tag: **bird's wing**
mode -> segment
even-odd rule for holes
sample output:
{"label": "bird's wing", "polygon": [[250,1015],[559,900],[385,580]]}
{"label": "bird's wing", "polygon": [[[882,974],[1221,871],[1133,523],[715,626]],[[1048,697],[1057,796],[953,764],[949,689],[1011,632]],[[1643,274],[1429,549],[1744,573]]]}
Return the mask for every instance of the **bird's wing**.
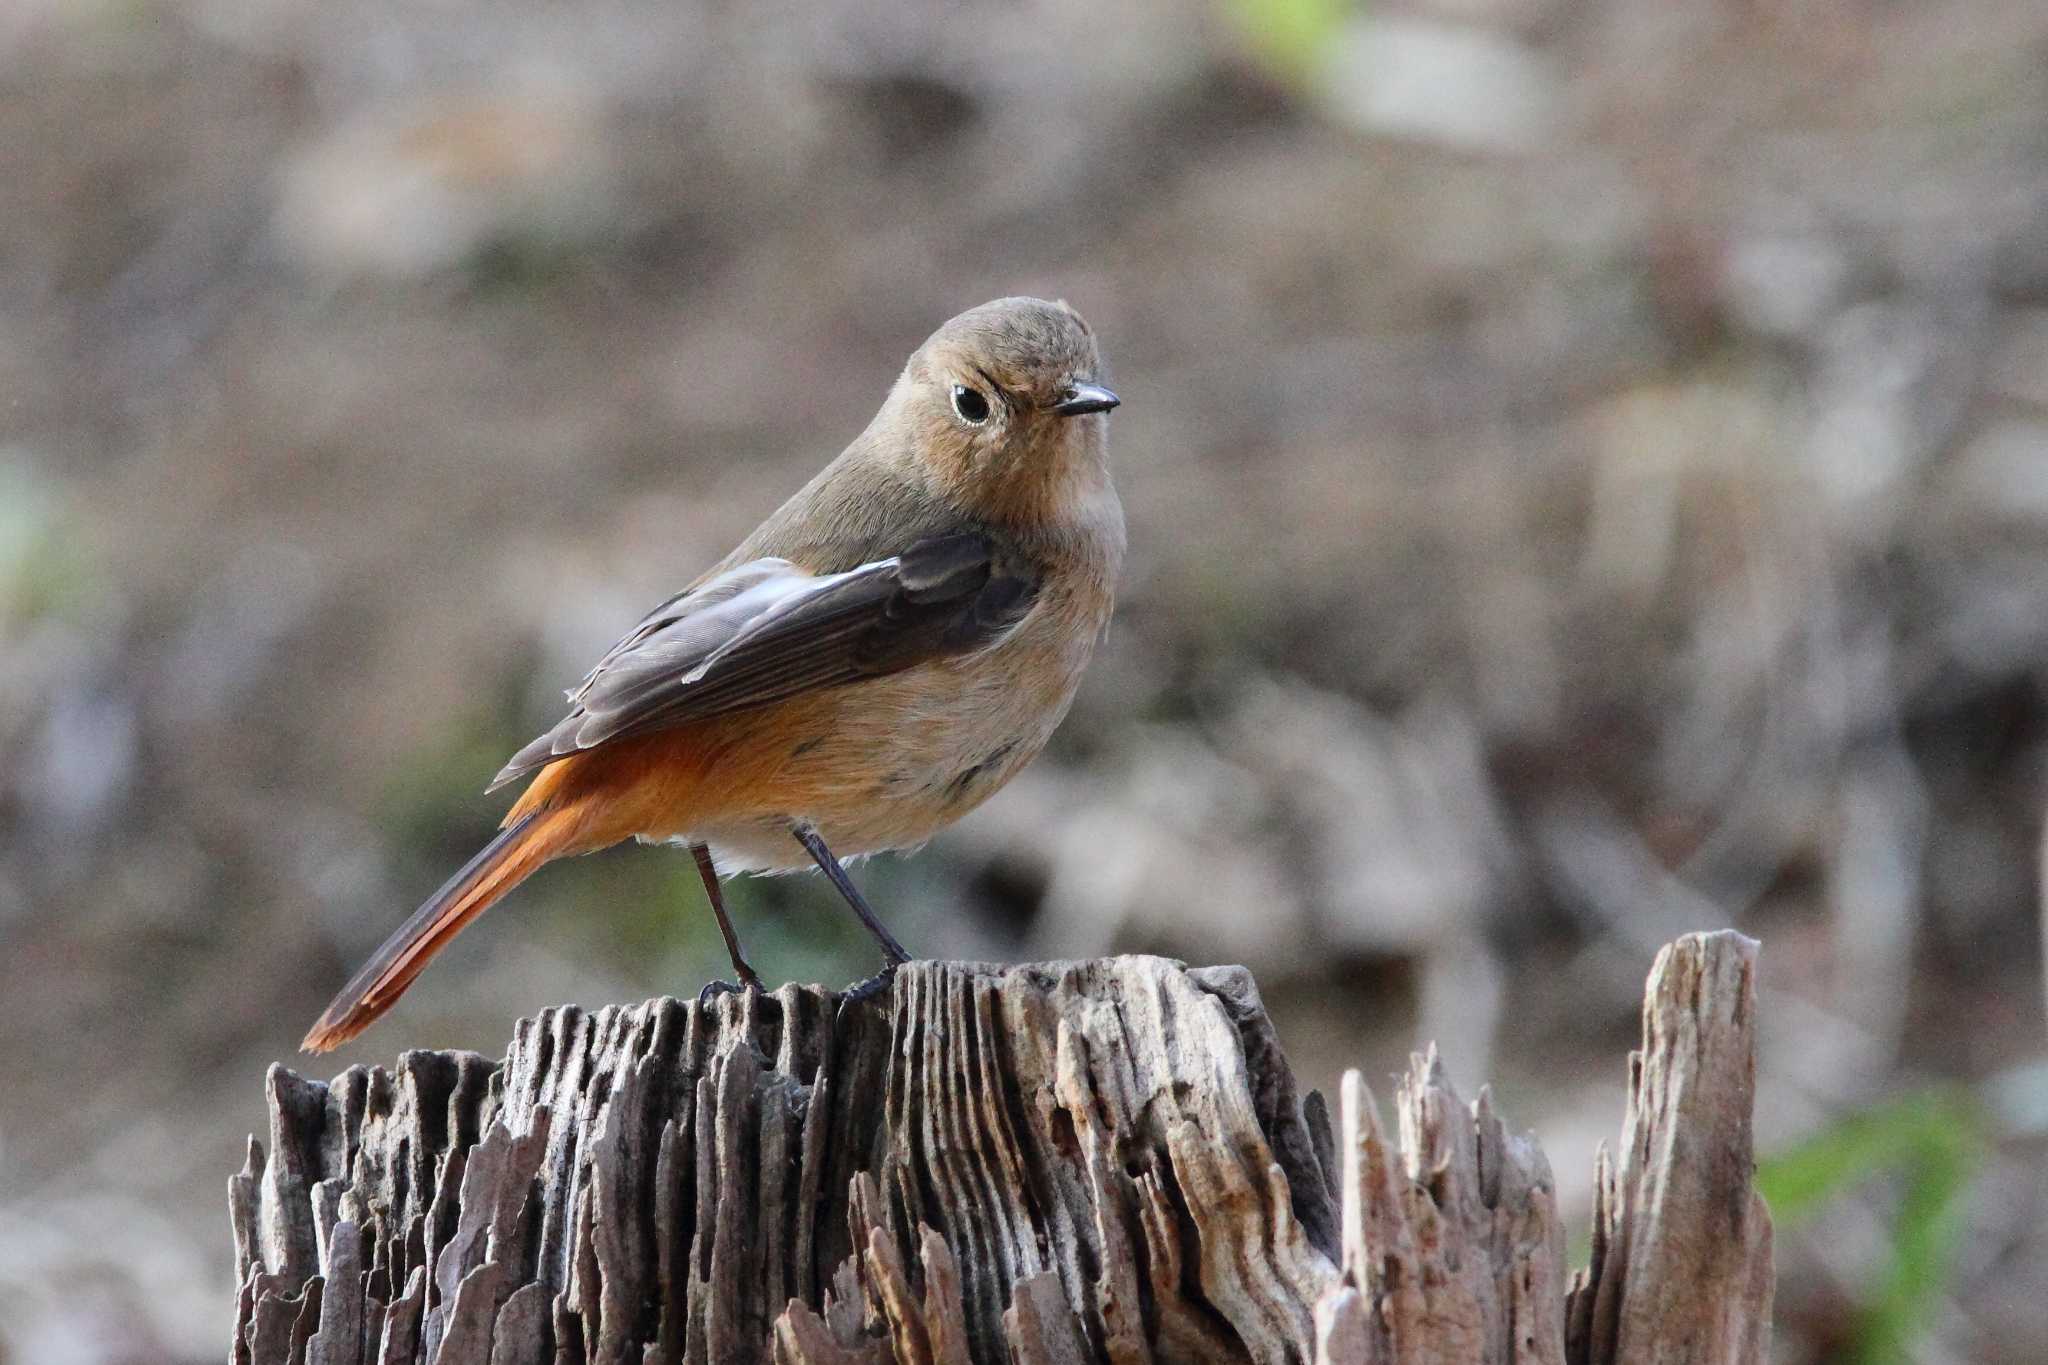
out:
{"label": "bird's wing", "polygon": [[568,697],[572,709],[556,726],[520,750],[494,778],[491,791],[567,756],[619,738],[898,671],[935,658],[971,652],[997,640],[1022,619],[1034,602],[1039,582],[1029,567],[999,553],[983,535],[965,533],[923,540],[900,554],[836,574],[813,575],[786,560],[766,558],[738,565],[657,607],[605,655]]}

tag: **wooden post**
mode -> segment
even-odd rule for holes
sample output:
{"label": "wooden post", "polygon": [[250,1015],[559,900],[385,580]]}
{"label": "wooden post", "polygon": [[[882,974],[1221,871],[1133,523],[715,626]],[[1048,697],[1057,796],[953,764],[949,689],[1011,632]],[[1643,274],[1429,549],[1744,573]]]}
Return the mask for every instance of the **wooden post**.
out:
{"label": "wooden post", "polygon": [[326,1086],[274,1066],[268,1077],[270,1136],[229,1184],[241,1284],[231,1360],[255,1365],[478,1365],[763,1360],[811,1365],[992,1361],[1475,1362],[1764,1362],[1771,1294],[1770,1219],[1750,1187],[1755,944],[1726,932],[1669,945],[1652,971],[1618,1156],[1602,1155],[1591,1268],[1568,1278],[1550,1171],[1534,1140],[1509,1134],[1485,1093],[1466,1105],[1432,1054],[1419,1056],[1397,1092],[1398,1148],[1356,1071],[1345,1076],[1335,1128],[1319,1095],[1300,1095],[1248,972],[1138,957],[1006,967],[916,962],[879,998],[845,1006],[823,989],[547,1013],[520,1024],[508,1058],[410,1051],[393,1070],[352,1068]]}

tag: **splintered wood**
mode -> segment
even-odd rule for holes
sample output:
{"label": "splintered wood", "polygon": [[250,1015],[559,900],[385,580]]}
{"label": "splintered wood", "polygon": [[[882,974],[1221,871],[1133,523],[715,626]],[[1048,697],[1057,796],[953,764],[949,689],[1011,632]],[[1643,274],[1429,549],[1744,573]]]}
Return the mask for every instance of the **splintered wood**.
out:
{"label": "splintered wood", "polygon": [[1138,957],[1000,968],[958,963],[911,963],[884,997],[845,1005],[818,988],[587,1012],[567,1007],[522,1023],[502,1064],[470,1054],[407,1052],[394,1070],[352,1068],[327,1086],[274,1067],[268,1078],[270,1136],[229,1184],[240,1288],[231,1360],[238,1365],[598,1365],[771,1360],[786,1365],[1239,1361],[1515,1365],[1764,1361],[1772,1282],[1769,1217],[1750,1187],[1755,944],[1728,932],[1669,945],[1652,971],[1618,1157],[1602,1157],[1591,1267],[1568,1280],[1550,1170],[1533,1140],[1508,1133],[1485,1092],[1466,1105],[1433,1053],[1418,1058],[1396,1094],[1397,1146],[1357,1072],[1344,1077],[1337,1133],[1319,1094],[1300,1095],[1247,972]]}

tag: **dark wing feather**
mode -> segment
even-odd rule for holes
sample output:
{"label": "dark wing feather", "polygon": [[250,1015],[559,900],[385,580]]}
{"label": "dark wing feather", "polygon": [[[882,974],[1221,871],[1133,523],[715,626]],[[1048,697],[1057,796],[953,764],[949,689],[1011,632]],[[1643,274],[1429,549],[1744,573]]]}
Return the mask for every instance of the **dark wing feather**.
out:
{"label": "dark wing feather", "polygon": [[970,532],[922,541],[897,556],[837,574],[814,576],[786,561],[771,558],[743,563],[656,608],[609,652],[570,695],[571,710],[557,725],[521,750],[495,777],[493,790],[573,753],[624,737],[899,671],[929,660],[974,651],[999,638],[1022,619],[1035,600],[1038,580],[1029,568],[997,552],[985,537]]}

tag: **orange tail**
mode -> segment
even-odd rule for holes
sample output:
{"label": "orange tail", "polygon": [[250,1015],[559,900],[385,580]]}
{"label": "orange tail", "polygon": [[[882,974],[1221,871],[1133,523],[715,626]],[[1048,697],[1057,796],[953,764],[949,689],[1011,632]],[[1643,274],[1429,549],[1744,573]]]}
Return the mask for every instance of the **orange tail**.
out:
{"label": "orange tail", "polygon": [[365,964],[334,999],[300,1045],[308,1052],[326,1052],[357,1036],[395,1003],[428,963],[465,926],[550,859],[565,853],[579,823],[571,810],[558,809],[525,811],[441,887]]}

